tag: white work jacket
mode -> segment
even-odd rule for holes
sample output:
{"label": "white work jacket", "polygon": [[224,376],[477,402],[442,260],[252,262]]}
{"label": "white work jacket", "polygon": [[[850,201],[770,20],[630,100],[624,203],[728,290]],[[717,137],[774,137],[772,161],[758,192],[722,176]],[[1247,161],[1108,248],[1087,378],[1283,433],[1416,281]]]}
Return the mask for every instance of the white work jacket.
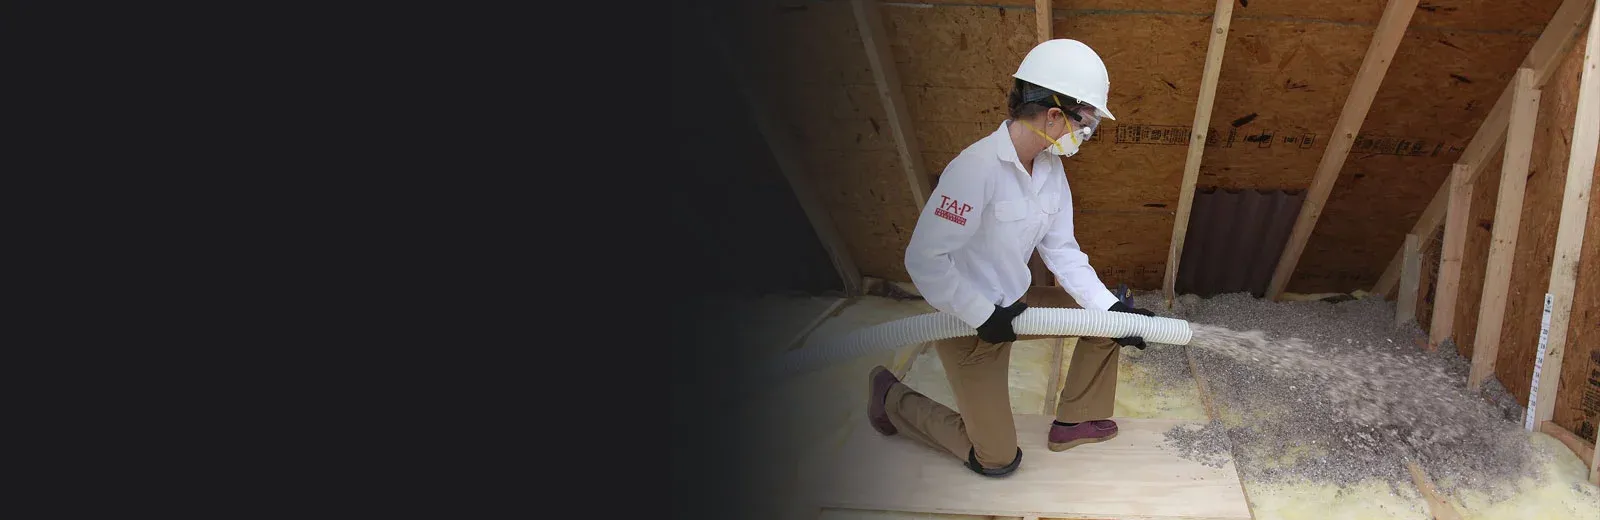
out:
{"label": "white work jacket", "polygon": [[1044,150],[1034,159],[1034,173],[1030,176],[1019,160],[1009,134],[1009,119],[990,135],[967,147],[947,166],[917,222],[905,256],[905,264],[914,285],[929,304],[940,311],[951,313],[975,329],[989,318],[995,305],[1008,306],[1023,297],[1033,278],[1027,264],[1035,248],[1069,294],[1085,309],[1105,310],[1118,300],[1098,277],[1075,238],[1071,195],[1060,157]]}

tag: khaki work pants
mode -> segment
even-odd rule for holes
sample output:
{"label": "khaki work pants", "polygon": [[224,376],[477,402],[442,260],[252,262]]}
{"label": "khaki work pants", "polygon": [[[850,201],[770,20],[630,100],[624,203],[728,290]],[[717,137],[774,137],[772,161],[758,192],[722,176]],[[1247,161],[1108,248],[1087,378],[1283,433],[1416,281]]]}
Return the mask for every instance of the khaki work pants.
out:
{"label": "khaki work pants", "polygon": [[[993,344],[969,336],[935,342],[933,346],[941,360],[954,393],[959,413],[919,393],[903,383],[895,384],[887,394],[886,413],[900,433],[930,446],[950,453],[965,463],[970,449],[984,468],[996,468],[1008,465],[1016,458],[1018,442],[1010,401],[1008,379],[1011,342]],[[1109,418],[1113,414],[1120,346],[1109,338],[1079,337],[1055,413],[1057,421],[1082,422]],[[1056,337],[1023,335],[1017,341]],[[1029,434],[1047,435],[1044,431]]]}

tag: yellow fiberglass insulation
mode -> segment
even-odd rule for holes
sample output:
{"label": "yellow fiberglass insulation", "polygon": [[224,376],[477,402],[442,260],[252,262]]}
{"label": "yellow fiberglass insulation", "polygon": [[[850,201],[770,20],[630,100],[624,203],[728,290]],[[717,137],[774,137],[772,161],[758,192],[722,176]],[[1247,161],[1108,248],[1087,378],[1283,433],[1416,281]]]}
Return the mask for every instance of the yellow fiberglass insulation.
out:
{"label": "yellow fiberglass insulation", "polygon": [[[1208,420],[1204,408],[1200,401],[1197,388],[1192,377],[1188,376],[1175,380],[1158,380],[1134,361],[1145,353],[1134,348],[1123,348],[1119,359],[1117,388],[1113,417]],[[1068,338],[1062,360],[1061,375],[1056,392],[1065,384],[1066,376],[1071,365],[1071,356],[1076,344],[1076,338]],[[1170,346],[1160,346],[1151,348],[1181,348]]]}
{"label": "yellow fiberglass insulation", "polygon": [[1541,465],[1541,472],[1538,479],[1525,478],[1517,484],[1518,492],[1508,499],[1495,503],[1480,493],[1464,493],[1460,496],[1449,498],[1467,519],[1500,520],[1565,520],[1569,519],[1600,520],[1600,487],[1587,482],[1588,469],[1574,453],[1559,441],[1544,433],[1529,433],[1529,440]]}
{"label": "yellow fiberglass insulation", "polygon": [[[853,428],[869,428],[864,415],[866,373],[873,365],[904,366],[921,346],[907,345],[834,365],[775,384],[766,397],[765,418],[793,426],[778,436],[761,441],[771,445],[763,459],[788,477],[783,489],[773,488],[789,505],[782,519],[873,520],[967,520],[987,517],[945,514],[831,510],[820,511],[804,502],[802,483],[825,479],[831,459]],[[1368,481],[1345,487],[1326,484],[1279,485],[1245,480],[1244,485],[1255,520],[1344,519],[1430,519],[1426,503],[1411,482]],[[1553,519],[1600,520],[1600,489],[1585,480],[1587,469],[1562,443],[1538,433],[1528,436],[1543,465],[1540,479],[1520,482],[1519,493],[1499,502],[1471,492],[1446,497],[1467,520]],[[1191,375],[1162,381],[1140,366],[1136,349],[1122,349],[1115,416],[1207,420]],[[1009,369],[1012,410],[1017,413],[1054,413],[1042,409],[1051,379],[1051,362],[1058,339],[1022,341],[1014,345]],[[866,297],[849,304],[818,327],[820,334],[831,334],[933,311],[925,302]],[[920,353],[904,381],[924,395],[957,409],[938,355],[930,349]],[[1272,455],[1283,464],[1296,458],[1317,456],[1317,448],[1304,445]],[[1065,342],[1057,391],[1069,367],[1073,339]],[[1251,421],[1278,415],[1276,410],[1251,410]],[[1220,411],[1226,424],[1244,419],[1226,409]],[[817,301],[800,299],[795,305],[816,310]]]}
{"label": "yellow fiberglass insulation", "polygon": [[[1301,520],[1430,519],[1425,503],[1414,487],[1407,485],[1392,486],[1387,482],[1380,480],[1370,480],[1343,487],[1331,484],[1305,484],[1283,485],[1245,481],[1244,486],[1255,520]],[[1399,489],[1402,494],[1394,494],[1391,489]]]}
{"label": "yellow fiberglass insulation", "polygon": [[[1558,441],[1542,433],[1533,433],[1528,435],[1541,468],[1539,479],[1524,479],[1516,485],[1517,491],[1505,500],[1493,501],[1484,494],[1469,491],[1443,497],[1464,520],[1600,520],[1600,488],[1586,481],[1587,469],[1573,453]],[[1380,480],[1368,480],[1357,485],[1341,487],[1330,484],[1275,485],[1246,480],[1244,484],[1255,520],[1287,520],[1430,519],[1427,502],[1411,482],[1391,484]]]}
{"label": "yellow fiberglass insulation", "polygon": [[[1119,363],[1116,401],[1113,416],[1122,417],[1207,420],[1192,379],[1187,377],[1180,381],[1158,381],[1130,359],[1139,355],[1136,349],[1125,348]],[[1009,383],[1012,409],[1014,413],[1023,413],[1052,415],[1056,411],[1043,409],[1048,392],[1060,392],[1071,364],[1071,356],[1076,340],[1066,337],[1061,359],[1060,376],[1055,378],[1055,388],[1047,391],[1052,379],[1050,367],[1057,339],[1043,339],[1015,342],[1011,355]],[[959,411],[941,361],[936,353],[930,349],[918,358],[904,382],[928,397]]]}

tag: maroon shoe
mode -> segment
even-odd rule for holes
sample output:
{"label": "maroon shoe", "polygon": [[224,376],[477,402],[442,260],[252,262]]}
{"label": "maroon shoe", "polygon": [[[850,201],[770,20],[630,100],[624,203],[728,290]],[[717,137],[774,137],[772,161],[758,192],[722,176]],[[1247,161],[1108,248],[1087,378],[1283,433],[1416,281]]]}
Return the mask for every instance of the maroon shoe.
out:
{"label": "maroon shoe", "polygon": [[1053,451],[1063,451],[1083,444],[1099,442],[1111,439],[1117,435],[1118,428],[1115,422],[1111,420],[1097,420],[1078,423],[1073,426],[1066,426],[1054,421],[1048,435],[1048,448]]}
{"label": "maroon shoe", "polygon": [[885,403],[889,390],[899,381],[889,370],[882,366],[876,366],[869,372],[868,415],[869,421],[875,430],[884,435],[896,435],[897,429],[890,420],[885,408]]}

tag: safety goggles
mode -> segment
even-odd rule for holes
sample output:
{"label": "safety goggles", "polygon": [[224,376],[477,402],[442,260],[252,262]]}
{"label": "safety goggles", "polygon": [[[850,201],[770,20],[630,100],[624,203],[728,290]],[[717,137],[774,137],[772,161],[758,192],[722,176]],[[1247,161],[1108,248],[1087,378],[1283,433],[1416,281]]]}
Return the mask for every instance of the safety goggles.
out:
{"label": "safety goggles", "polygon": [[1097,110],[1090,104],[1068,97],[1069,103],[1062,103],[1060,95],[1052,94],[1051,96],[1058,107],[1081,128],[1086,129],[1085,137],[1096,129],[1100,123],[1101,119],[1097,114]]}

